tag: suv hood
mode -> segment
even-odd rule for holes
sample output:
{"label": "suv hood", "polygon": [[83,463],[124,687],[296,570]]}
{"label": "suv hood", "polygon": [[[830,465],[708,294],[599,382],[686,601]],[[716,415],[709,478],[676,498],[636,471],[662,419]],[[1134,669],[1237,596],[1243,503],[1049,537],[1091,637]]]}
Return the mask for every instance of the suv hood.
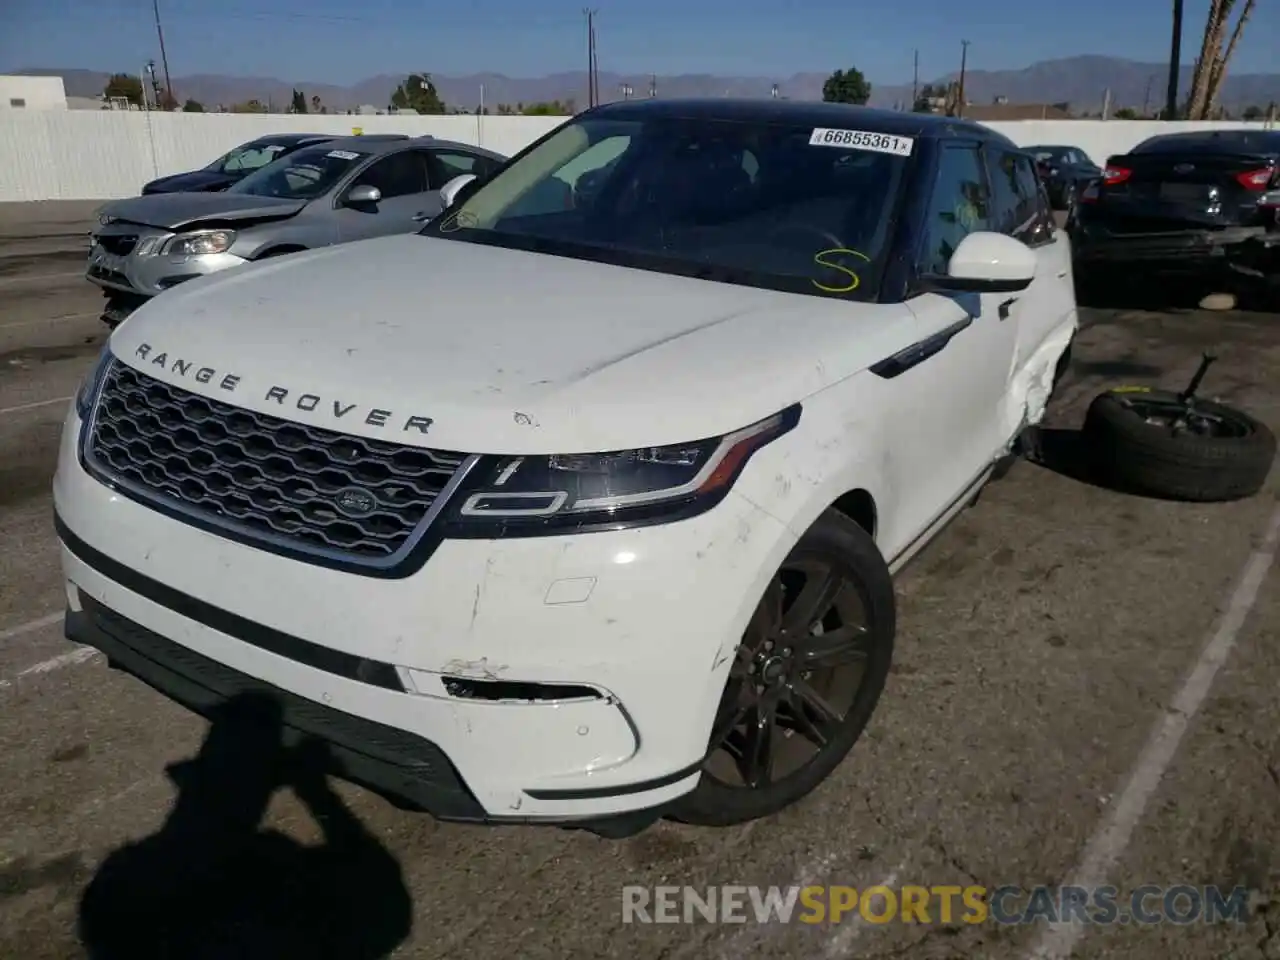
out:
{"label": "suv hood", "polygon": [[140,307],[111,335],[111,350],[124,362],[174,385],[253,410],[348,433],[469,453],[537,454],[591,452],[685,442],[723,434],[758,421],[902,348],[918,336],[914,315],[907,306],[862,304],[789,294],[410,234],[306,252],[190,281]]}
{"label": "suv hood", "polygon": [[99,209],[98,214],[138,224],[173,230],[177,230],[206,221],[280,219],[296,215],[308,201],[225,193],[200,193],[172,192],[146,195],[109,203]]}

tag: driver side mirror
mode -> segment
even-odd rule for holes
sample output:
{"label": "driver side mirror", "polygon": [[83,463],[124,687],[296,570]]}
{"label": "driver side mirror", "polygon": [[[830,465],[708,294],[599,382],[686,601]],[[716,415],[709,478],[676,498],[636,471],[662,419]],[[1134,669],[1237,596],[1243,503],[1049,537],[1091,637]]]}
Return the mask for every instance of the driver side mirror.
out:
{"label": "driver side mirror", "polygon": [[451,179],[440,189],[440,197],[444,208],[450,208],[462,195],[470,196],[479,186],[479,182],[474,174],[462,174]]}
{"label": "driver side mirror", "polygon": [[353,187],[347,194],[347,205],[358,206],[377,204],[382,198],[381,191],[375,186],[364,184]]}
{"label": "driver side mirror", "polygon": [[946,275],[930,275],[923,279],[931,289],[947,292],[992,293],[1006,293],[1024,290],[1034,280],[1037,263],[1036,254],[1021,241],[1001,233],[978,231],[967,235],[956,248],[949,261]]}

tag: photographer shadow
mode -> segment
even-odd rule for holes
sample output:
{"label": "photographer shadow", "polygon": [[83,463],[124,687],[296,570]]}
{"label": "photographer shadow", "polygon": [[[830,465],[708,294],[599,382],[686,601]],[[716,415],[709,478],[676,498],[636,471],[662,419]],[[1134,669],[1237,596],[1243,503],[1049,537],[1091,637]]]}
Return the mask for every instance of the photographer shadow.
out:
{"label": "photographer shadow", "polygon": [[[358,960],[384,958],[409,935],[413,906],[397,861],[360,822],[333,791],[325,775],[328,748],[314,740],[286,749],[281,709],[273,698],[243,693],[210,711],[211,727],[197,756],[167,768],[179,794],[165,823],[154,835],[111,852],[89,884],[80,903],[79,934],[90,960],[227,960],[288,960],[292,958]],[[277,831],[259,828],[273,793],[283,786],[291,787],[322,828],[324,844],[308,847]]]}

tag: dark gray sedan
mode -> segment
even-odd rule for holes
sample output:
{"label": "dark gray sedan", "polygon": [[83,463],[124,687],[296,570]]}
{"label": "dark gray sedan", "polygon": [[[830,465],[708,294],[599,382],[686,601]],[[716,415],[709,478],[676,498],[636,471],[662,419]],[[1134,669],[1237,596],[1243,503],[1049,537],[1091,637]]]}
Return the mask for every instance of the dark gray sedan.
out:
{"label": "dark gray sedan", "polygon": [[1044,182],[1052,205],[1056,209],[1071,210],[1079,196],[1088,184],[1101,176],[1102,170],[1078,147],[1059,145],[1038,145],[1022,148],[1035,158],[1039,175]]}
{"label": "dark gray sedan", "polygon": [[86,276],[109,298],[102,319],[112,327],[148,299],[182,282],[250,262],[318,247],[417,230],[444,209],[439,190],[453,178],[469,174],[485,179],[506,161],[505,156],[471,145],[427,137],[353,136],[301,149],[261,168],[223,192],[154,194],[108,203],[99,210],[99,226],[92,232]]}

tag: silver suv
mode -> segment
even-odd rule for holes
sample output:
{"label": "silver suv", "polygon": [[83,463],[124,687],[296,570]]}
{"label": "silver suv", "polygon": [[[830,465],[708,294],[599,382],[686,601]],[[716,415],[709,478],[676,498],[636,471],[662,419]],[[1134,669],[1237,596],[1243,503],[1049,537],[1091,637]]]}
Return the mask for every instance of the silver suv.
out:
{"label": "silver suv", "polygon": [[304,148],[266,165],[223,192],[154,194],[110,203],[99,209],[99,225],[91,235],[86,275],[108,297],[102,318],[112,328],[148,299],[184,282],[252,261],[330,245],[417,230],[443,209],[439,188],[462,174],[485,179],[506,161],[502,155],[471,145],[427,137],[412,139],[403,135],[347,137]]}

